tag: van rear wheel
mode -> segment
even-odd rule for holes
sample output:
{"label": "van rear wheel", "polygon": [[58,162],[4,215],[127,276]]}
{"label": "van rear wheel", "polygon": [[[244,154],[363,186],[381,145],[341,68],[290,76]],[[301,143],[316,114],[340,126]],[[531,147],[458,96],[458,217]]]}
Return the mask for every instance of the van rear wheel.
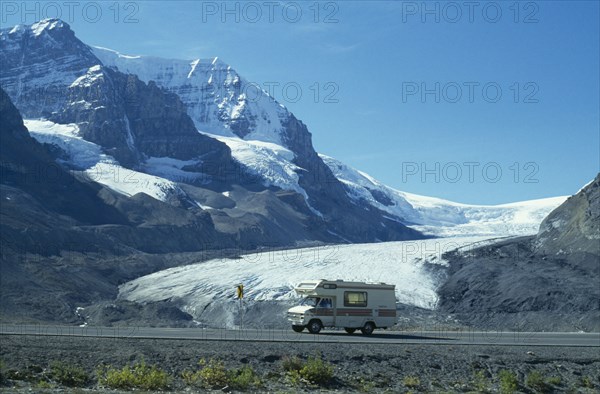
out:
{"label": "van rear wheel", "polygon": [[307,327],[309,332],[313,334],[317,334],[321,331],[322,327],[322,323],[318,320],[311,320],[308,325]]}
{"label": "van rear wheel", "polygon": [[292,325],[293,332],[294,331],[298,333],[302,332],[304,330],[305,326],[299,325]]}
{"label": "van rear wheel", "polygon": [[375,328],[375,326],[373,322],[367,322],[361,329],[362,334],[367,335],[371,335],[373,332]]}
{"label": "van rear wheel", "polygon": [[353,334],[356,330],[356,328],[345,327],[344,330],[349,334]]}

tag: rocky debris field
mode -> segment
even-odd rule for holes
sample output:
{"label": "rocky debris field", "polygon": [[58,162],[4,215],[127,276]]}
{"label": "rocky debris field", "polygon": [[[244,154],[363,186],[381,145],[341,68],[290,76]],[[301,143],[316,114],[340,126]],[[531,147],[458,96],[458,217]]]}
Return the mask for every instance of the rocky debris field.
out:
{"label": "rocky debris field", "polygon": [[449,345],[304,343],[214,341],[110,338],[54,337],[1,335],[0,340],[1,392],[107,392],[120,392],[124,390],[180,392],[260,392],[283,393],[318,391],[325,392],[373,392],[377,393],[432,392],[439,393],[448,392],[597,393],[600,389],[600,356],[597,348],[474,345],[464,346]]}

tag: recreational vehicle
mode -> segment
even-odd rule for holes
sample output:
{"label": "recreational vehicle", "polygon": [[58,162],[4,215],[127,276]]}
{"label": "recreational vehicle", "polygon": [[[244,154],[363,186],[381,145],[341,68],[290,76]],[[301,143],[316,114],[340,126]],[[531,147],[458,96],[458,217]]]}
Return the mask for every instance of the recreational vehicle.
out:
{"label": "recreational vehicle", "polygon": [[383,283],[348,282],[341,280],[306,280],[294,287],[297,294],[304,297],[300,305],[288,309],[288,319],[292,324],[292,329],[297,332],[302,332],[305,328],[311,333],[316,334],[320,332],[323,327],[337,327],[344,328],[347,333],[352,334],[359,328],[364,335],[369,335],[377,328],[387,328],[393,326],[396,322],[395,286]]}

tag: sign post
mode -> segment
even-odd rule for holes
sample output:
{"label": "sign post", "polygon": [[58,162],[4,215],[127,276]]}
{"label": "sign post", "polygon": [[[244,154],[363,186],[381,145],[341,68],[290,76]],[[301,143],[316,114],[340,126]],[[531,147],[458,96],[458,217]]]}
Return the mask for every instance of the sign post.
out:
{"label": "sign post", "polygon": [[239,304],[240,324],[240,330],[244,329],[243,328],[243,304],[244,288],[243,284],[239,284],[236,289],[237,297],[239,300]]}

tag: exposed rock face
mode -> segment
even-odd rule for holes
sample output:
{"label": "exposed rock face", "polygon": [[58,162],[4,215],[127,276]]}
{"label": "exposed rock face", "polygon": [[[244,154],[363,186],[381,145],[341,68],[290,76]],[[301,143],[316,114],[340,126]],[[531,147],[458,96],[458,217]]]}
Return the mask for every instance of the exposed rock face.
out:
{"label": "exposed rock face", "polygon": [[183,105],[177,96],[159,89],[153,82],[146,84],[133,75],[128,75],[97,65],[87,70],[86,74],[80,77],[68,87],[68,106],[50,116],[52,120],[61,123],[78,123],[84,139],[105,147],[106,151],[119,160],[122,164],[135,166],[146,157],[169,157],[181,160],[200,159],[211,162],[230,163],[232,159],[228,147],[222,143],[197,132]]}
{"label": "exposed rock face", "polygon": [[155,199],[141,193],[128,198],[104,188],[95,183],[83,180],[75,173],[65,170],[57,164],[44,145],[31,138],[17,110],[4,91],[0,89],[0,297],[0,314],[5,318],[74,323],[78,320],[74,313],[75,306],[116,296],[118,283],[175,264],[183,264],[188,260],[161,256],[152,257],[143,252],[166,253],[176,251],[205,251],[210,247],[233,247],[232,237],[217,232],[209,214],[199,209],[181,209]]}
{"label": "exposed rock face", "polygon": [[536,238],[536,248],[538,252],[553,255],[560,254],[587,253],[600,256],[600,173],[593,181],[548,215],[541,224],[539,232]]}
{"label": "exposed rock face", "polygon": [[126,75],[105,68],[89,47],[76,38],[69,25],[59,20],[46,20],[30,26],[20,26],[0,31],[0,61],[2,68],[0,81],[23,115],[29,118],[45,117],[59,123],[79,123],[83,138],[100,145],[109,153],[126,166],[137,166],[146,156],[169,157],[185,160],[202,157],[206,161],[227,163],[231,161],[230,152],[226,145],[198,133],[184,106],[176,95],[167,93],[157,87],[154,83],[146,84],[133,75]]}
{"label": "exposed rock face", "polygon": [[598,230],[600,223],[598,204],[599,198],[599,175],[593,181],[551,213],[543,222],[537,236],[518,238],[478,248],[468,252],[451,252],[444,256],[450,263],[450,276],[441,288],[439,309],[444,313],[451,313],[467,324],[496,329],[553,330],[600,330],[600,242]]}
{"label": "exposed rock face", "polygon": [[1,227],[3,246],[9,245],[17,253],[42,253],[46,255],[58,254],[62,250],[73,250],[95,252],[124,253],[139,250],[150,252],[194,251],[203,249],[206,243],[216,244],[221,243],[226,247],[231,245],[226,236],[218,234],[215,230],[210,215],[200,209],[182,209],[152,198],[142,193],[128,198],[103,188],[98,184],[83,180],[75,173],[67,171],[57,164],[46,148],[30,137],[17,110],[4,91],[0,88],[0,134],[2,141],[0,145],[1,185],[3,190]]}
{"label": "exposed rock face", "polygon": [[[93,224],[118,223],[124,224],[126,220],[115,210],[107,206],[97,195],[100,186],[80,183],[71,174],[60,167],[49,153],[46,148],[33,139],[23,124],[22,118],[6,93],[0,87],[0,133],[1,141],[0,148],[1,184],[13,188],[18,188],[34,196],[50,210],[62,215],[70,217],[82,223]],[[10,203],[10,199],[3,199],[4,206]],[[14,234],[9,237],[14,238]]]}
{"label": "exposed rock face", "polygon": [[91,67],[100,63],[89,47],[77,39],[74,33],[67,24],[59,20],[45,20],[29,26],[19,25],[13,28],[0,30],[0,58],[2,86],[24,116],[33,118],[50,116],[54,112],[63,108],[68,101],[67,89],[73,81],[84,74]]}

